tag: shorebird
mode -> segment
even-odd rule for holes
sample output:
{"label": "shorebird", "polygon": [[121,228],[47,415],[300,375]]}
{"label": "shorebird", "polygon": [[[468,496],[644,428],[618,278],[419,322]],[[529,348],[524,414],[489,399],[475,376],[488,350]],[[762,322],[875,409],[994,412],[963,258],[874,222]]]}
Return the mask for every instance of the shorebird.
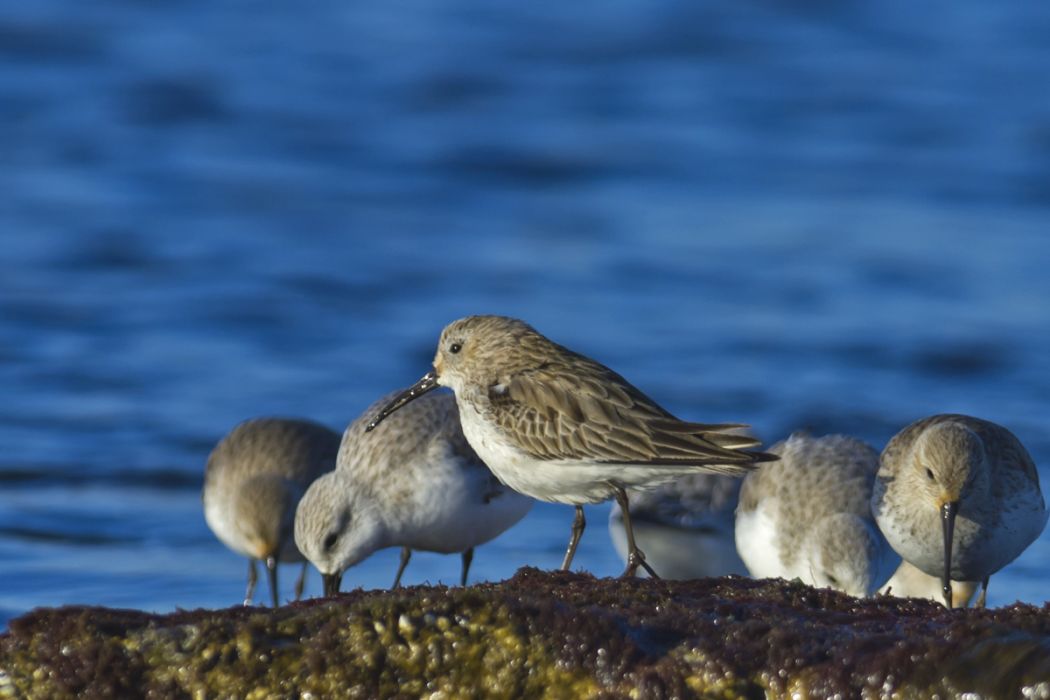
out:
{"label": "shorebird", "polygon": [[945,604],[952,608],[953,595],[950,581],[982,581],[977,607],[985,607],[989,577],[1020,555],[1041,534],[1049,517],[1035,465],[1020,441],[1008,429],[988,421],[964,415],[940,414],[916,421],[892,438],[883,451],[871,503],[879,525],[892,546],[907,561],[929,575],[940,576]]}
{"label": "shorebird", "polygon": [[[741,482],[738,478],[717,474],[698,473],[685,476],[651,490],[629,491],[632,524],[637,546],[645,552],[647,562],[665,579],[687,579],[722,576],[731,574],[746,575],[747,569],[737,552],[734,538],[735,514]],[[628,558],[627,542],[622,511],[614,502],[608,521],[609,533],[617,552],[626,563]]]}
{"label": "shorebird", "polygon": [[476,452],[506,486],[539,500],[575,505],[576,514],[562,569],[568,569],[585,526],[583,505],[615,498],[623,514],[629,554],[625,575],[633,575],[640,565],[653,577],[657,576],[634,541],[626,488],[658,485],[683,475],[700,471],[739,475],[772,456],[746,449],[760,444],[754,439],[731,431],[745,426],[734,424],[704,424],[680,421],[608,367],[550,341],[521,320],[498,316],[471,316],[450,323],[441,334],[432,370],[379,411],[367,429],[371,430],[398,409],[441,385],[454,391],[465,436]]}
{"label": "shorebird", "polygon": [[413,550],[462,554],[461,584],[465,586],[475,547],[494,538],[525,517],[534,501],[503,486],[474,452],[462,434],[455,398],[446,394],[429,396],[393,417],[371,436],[363,436],[370,417],[394,397],[393,393],[372,405],[345,430],[335,471],[316,480],[301,500],[295,520],[295,542],[323,576],[325,596],[338,592],[343,572],[381,548],[401,547],[401,558],[393,587],[397,587]]}
{"label": "shorebird", "polygon": [[206,522],[221,542],[232,550],[249,558],[248,584],[244,604],[251,605],[257,578],[256,560],[264,561],[267,569],[273,606],[278,607],[277,562],[304,562],[295,590],[295,599],[301,598],[306,569],[305,560],[295,545],[292,533],[296,507],[302,495],[316,478],[335,467],[340,438],[337,433],[321,425],[303,420],[272,418],[260,418],[241,423],[218,443],[208,458],[202,497]]}
{"label": "shorebird", "polygon": [[889,577],[900,560],[879,531],[871,514],[869,503],[875,474],[878,468],[878,452],[864,443],[848,436],[834,435],[815,438],[802,434],[795,434],[769,449],[781,459],[744,478],[736,514],[736,548],[754,577],[799,578],[810,585],[833,588],[858,597],[870,595]]}
{"label": "shorebird", "polygon": [[[943,602],[943,596],[941,580],[938,576],[932,576],[920,570],[911,564],[907,560],[903,560],[898,568],[889,579],[879,590],[880,594],[902,597],[923,598],[939,602]],[[954,607],[963,608],[967,607],[980,583],[969,581],[951,581],[952,595],[952,603]]]}

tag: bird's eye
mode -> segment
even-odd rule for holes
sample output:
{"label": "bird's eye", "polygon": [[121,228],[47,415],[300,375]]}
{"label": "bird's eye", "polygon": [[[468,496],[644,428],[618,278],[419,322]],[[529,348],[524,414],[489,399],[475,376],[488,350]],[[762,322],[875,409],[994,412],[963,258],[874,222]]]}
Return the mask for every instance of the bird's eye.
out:
{"label": "bird's eye", "polygon": [[338,539],[338,533],[332,532],[326,536],[323,542],[323,547],[325,551],[329,551],[333,548],[336,543]]}
{"label": "bird's eye", "polygon": [[462,347],[460,343],[452,343],[449,347],[450,353],[454,354],[459,353]]}
{"label": "bird's eye", "polygon": [[933,481],[934,479],[934,475],[931,469],[927,468],[926,467],[925,472],[928,479],[928,480]]}
{"label": "bird's eye", "polygon": [[828,582],[833,586],[838,586],[839,584],[838,578],[832,575],[828,574],[827,577]]}

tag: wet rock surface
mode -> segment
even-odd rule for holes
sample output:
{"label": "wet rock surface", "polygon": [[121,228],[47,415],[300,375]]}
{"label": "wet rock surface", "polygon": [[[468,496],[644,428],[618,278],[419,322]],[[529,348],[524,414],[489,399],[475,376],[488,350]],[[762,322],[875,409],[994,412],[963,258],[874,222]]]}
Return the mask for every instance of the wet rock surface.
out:
{"label": "wet rock surface", "polygon": [[1050,604],[1040,608],[1020,604],[993,610],[947,610],[932,602],[886,597],[864,601],[794,582],[729,578],[677,582],[608,579],[525,568],[505,582],[458,588],[420,586],[392,591],[360,591],[288,605],[277,610],[238,607],[157,615],[134,611],[81,607],[38,609],[14,621],[0,640],[0,697],[244,697],[248,698],[407,697],[712,697],[861,696],[949,697],[972,691],[984,697],[1050,697]]}

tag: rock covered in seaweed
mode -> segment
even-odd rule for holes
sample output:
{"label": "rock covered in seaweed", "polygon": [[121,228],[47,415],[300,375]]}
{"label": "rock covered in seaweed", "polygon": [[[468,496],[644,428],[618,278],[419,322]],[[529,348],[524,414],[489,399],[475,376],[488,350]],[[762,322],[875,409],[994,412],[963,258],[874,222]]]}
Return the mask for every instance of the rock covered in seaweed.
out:
{"label": "rock covered in seaweed", "polygon": [[156,615],[133,611],[78,607],[36,610],[12,622],[8,633],[0,636],[0,697],[389,697],[395,695],[534,697],[545,693],[569,697],[747,697],[805,695],[810,697],[951,696],[970,691],[986,697],[1050,697],[1050,606],[1017,605],[994,610],[948,610],[931,601],[884,598],[861,600],[792,582],[730,578],[675,582],[634,579],[597,579],[585,574],[539,571],[527,568],[508,581],[465,588],[417,587],[388,591],[356,591],[331,599],[305,601],[276,610],[240,607]]}

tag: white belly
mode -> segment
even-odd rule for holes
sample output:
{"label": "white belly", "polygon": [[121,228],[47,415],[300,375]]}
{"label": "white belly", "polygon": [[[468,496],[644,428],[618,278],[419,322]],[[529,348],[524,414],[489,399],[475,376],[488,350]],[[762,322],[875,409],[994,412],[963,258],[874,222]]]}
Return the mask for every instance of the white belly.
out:
{"label": "white belly", "polygon": [[216,497],[204,497],[204,513],[206,522],[215,535],[223,544],[236,553],[249,557],[254,557],[255,553],[249,551],[246,544],[235,528],[229,517],[229,511]]}
{"label": "white belly", "polygon": [[[1040,534],[1046,521],[1046,511],[1026,510],[1009,514],[1011,518],[992,526],[983,526],[961,514],[956,518],[953,536],[951,579],[963,581],[978,581],[993,574],[1012,561]],[[944,563],[944,548],[941,522],[938,511],[932,509],[917,515],[914,533],[907,525],[891,515],[880,514],[878,523],[892,547],[905,559],[926,574],[937,577],[942,575]]]}
{"label": "white belly", "polygon": [[421,550],[443,553],[461,552],[469,548],[479,546],[493,539],[522,519],[531,508],[533,501],[517,493],[506,491],[487,501],[477,479],[464,478],[453,481],[448,480],[434,484],[435,488],[421,490],[412,520],[402,524],[402,530],[393,535],[398,544]]}
{"label": "white belly", "polygon": [[755,510],[745,513],[738,513],[736,518],[735,537],[737,550],[751,575],[756,578],[770,578],[781,577],[790,579],[800,575],[786,567],[780,556],[777,544],[777,531],[776,522],[771,514],[773,503],[767,500],[760,503]]}

